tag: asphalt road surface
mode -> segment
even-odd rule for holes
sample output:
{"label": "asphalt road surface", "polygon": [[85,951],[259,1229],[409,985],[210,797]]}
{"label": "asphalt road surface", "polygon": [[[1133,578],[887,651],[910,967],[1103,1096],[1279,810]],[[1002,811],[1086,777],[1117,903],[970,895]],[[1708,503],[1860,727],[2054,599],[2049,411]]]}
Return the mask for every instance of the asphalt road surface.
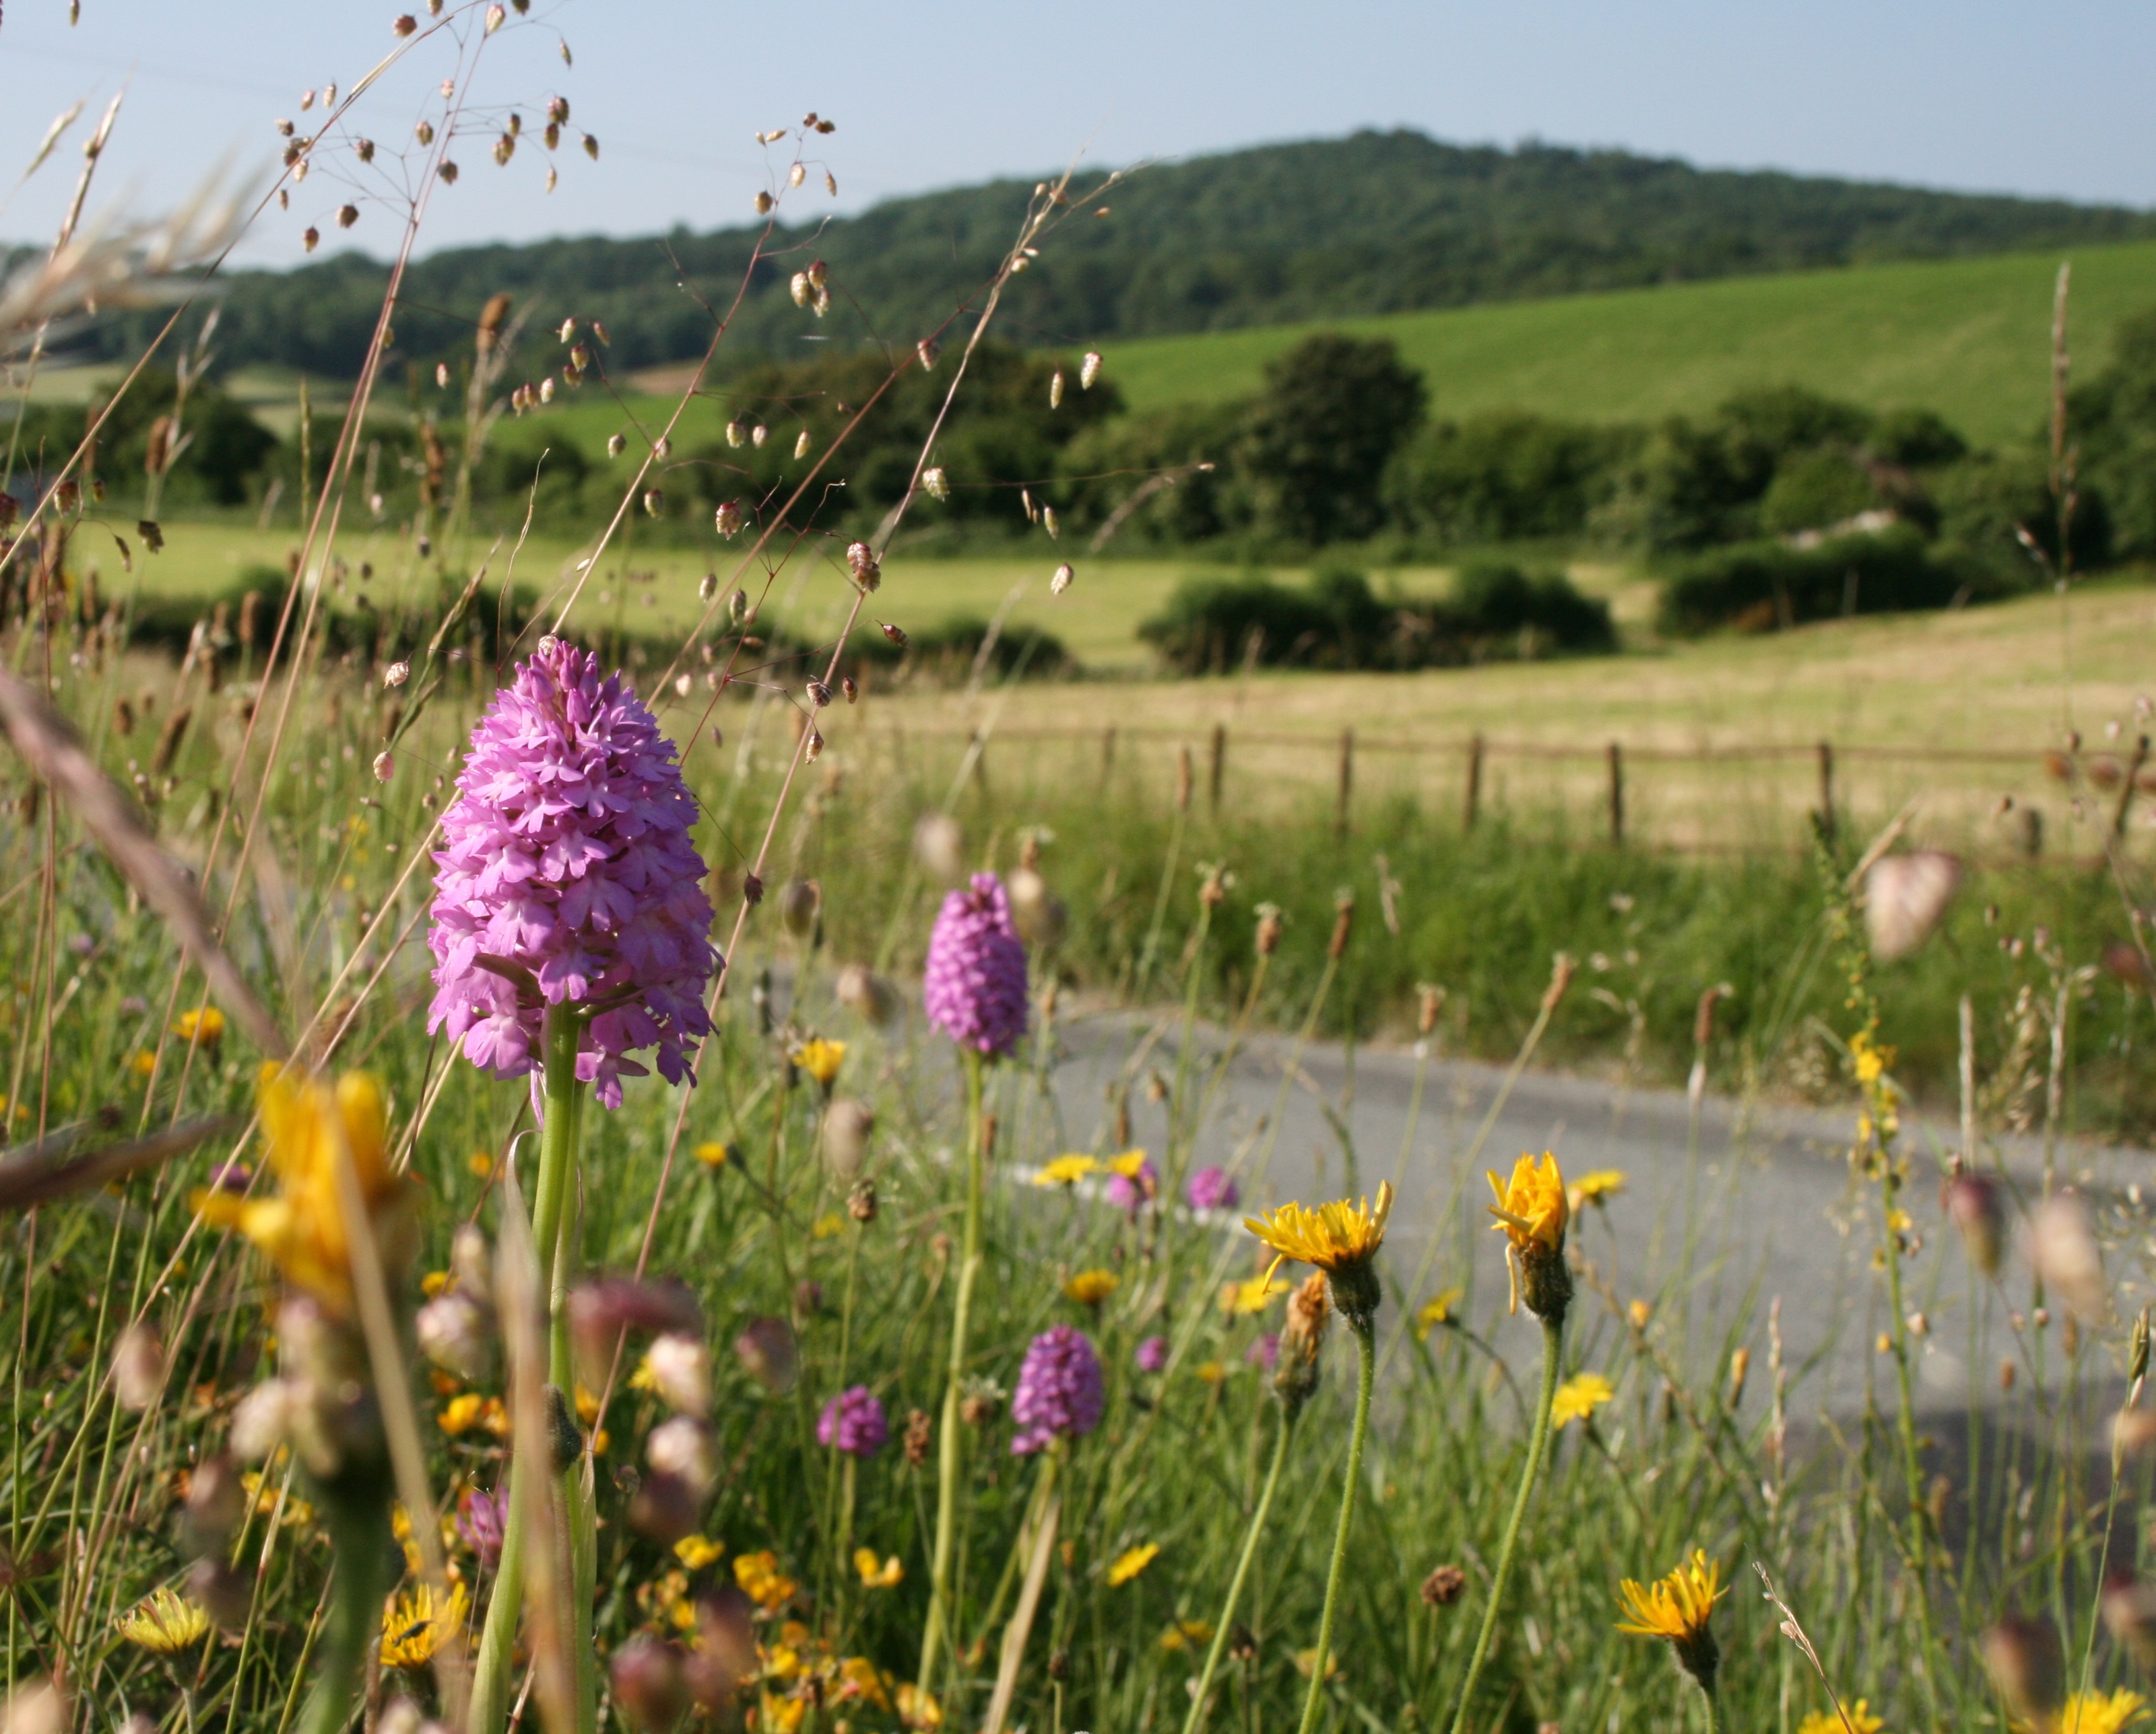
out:
{"label": "asphalt road surface", "polygon": [[[1623,1172],[1624,1188],[1574,1225],[1574,1236],[1618,1304],[1647,1298],[1666,1341],[1698,1372],[1747,1345],[1757,1380],[1768,1366],[1768,1308],[1777,1299],[1794,1416],[1852,1410],[1872,1379],[1890,1401],[1891,1363],[1871,1347],[1888,1318],[1885,1277],[1876,1267],[1877,1190],[1853,1180],[1846,1154],[1855,1115],[1741,1106],[1709,1094],[1701,1103],[1696,1149],[1686,1095],[1528,1070],[1520,1077],[1476,1151],[1504,1068],[1433,1059],[1409,1134],[1417,1059],[1399,1049],[1356,1049],[1314,1043],[1297,1054],[1291,1037],[1253,1038],[1230,1062],[1199,1136],[1193,1163],[1220,1162],[1239,1173],[1245,1206],[1373,1191],[1385,1178],[1397,1188],[1385,1254],[1394,1278],[1414,1300],[1463,1284],[1466,1320],[1517,1370],[1532,1370],[1538,1343],[1532,1319],[1508,1316],[1501,1238],[1491,1232],[1486,1167],[1506,1171],[1521,1152],[1554,1151],[1568,1179],[1601,1168]],[[1913,1176],[1902,1197],[1922,1244],[1904,1264],[1904,1309],[1925,1316],[1917,1371],[1919,1405],[1942,1412],[1998,1392],[2000,1360],[2015,1349],[2004,1315],[2026,1291],[2026,1269],[2012,1255],[2002,1288],[1978,1284],[1973,1341],[1969,1264],[1939,1206],[1937,1175],[1958,1131],[1911,1114],[1903,1127]],[[1174,1075],[1179,1023],[1111,1013],[1065,1021],[1050,1099],[1032,1107],[1060,1118],[1059,1148],[1099,1149],[1127,1109],[1131,1141],[1159,1153],[1166,1144],[1166,1105],[1147,1084]],[[2056,1153],[2060,1179],[2106,1191],[2156,1182],[2148,1152],[2071,1143]],[[1609,1303],[1584,1283],[1573,1316],[1583,1331],[1617,1329]],[[2009,1175],[2032,1188],[2041,1172],[2041,1148],[2025,1141],[2003,1152]],[[1224,1045],[1221,1031],[1201,1028],[1193,1040],[1193,1076],[1204,1076]]]}

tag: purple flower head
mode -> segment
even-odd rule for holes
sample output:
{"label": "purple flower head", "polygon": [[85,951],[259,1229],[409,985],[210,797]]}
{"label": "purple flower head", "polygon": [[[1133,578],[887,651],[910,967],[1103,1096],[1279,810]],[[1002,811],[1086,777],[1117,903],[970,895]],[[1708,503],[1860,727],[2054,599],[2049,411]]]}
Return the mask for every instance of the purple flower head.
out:
{"label": "purple flower head", "polygon": [[472,1550],[484,1568],[493,1571],[499,1564],[503,1541],[506,1499],[503,1495],[474,1489],[466,1490],[460,1497],[455,1526],[458,1535]]}
{"label": "purple flower head", "polygon": [[1024,947],[1013,925],[1004,888],[994,874],[973,875],[969,885],[952,890],[945,898],[932,931],[924,976],[924,1001],[929,1020],[957,1043],[990,1056],[1009,1054],[1025,1030],[1027,1023],[1027,961]]}
{"label": "purple flower head", "polygon": [[1260,1334],[1247,1348],[1245,1357],[1247,1363],[1261,1368],[1268,1372],[1273,1370],[1278,1359],[1281,1337],[1278,1332],[1267,1332]]}
{"label": "purple flower head", "polygon": [[816,1429],[819,1443],[858,1458],[876,1455],[887,1440],[888,1427],[883,1405],[866,1386],[856,1385],[831,1398],[823,1409]]}
{"label": "purple flower head", "polygon": [[1186,1183],[1185,1199],[1193,1210],[1201,1212],[1234,1208],[1240,1201],[1240,1189],[1224,1167],[1209,1165],[1194,1172]]}
{"label": "purple flower head", "polygon": [[1105,1196],[1112,1205],[1135,1216],[1141,1208],[1158,1195],[1158,1172],[1149,1158],[1141,1162],[1134,1175],[1111,1172],[1105,1184]]}
{"label": "purple flower head", "polygon": [[1164,1369],[1168,1358],[1168,1342],[1164,1336],[1157,1335],[1142,1339],[1135,1351],[1135,1362],[1140,1371],[1148,1374],[1158,1374]]}
{"label": "purple flower head", "polygon": [[253,1171],[246,1162],[228,1158],[213,1170],[209,1183],[213,1189],[242,1194],[248,1191],[253,1182]]}
{"label": "purple flower head", "polygon": [[1093,1346],[1085,1334],[1069,1326],[1057,1326],[1034,1338],[1024,1356],[1010,1411],[1019,1429],[1011,1444],[1014,1454],[1029,1454],[1044,1449],[1057,1436],[1078,1437],[1091,1433],[1100,1424],[1105,1403],[1101,1367]]}
{"label": "purple flower head", "polygon": [[696,1042],[711,1031],[701,997],[717,957],[709,939],[713,912],[701,885],[706,867],[689,839],[698,810],[655,720],[618,675],[601,680],[597,658],[549,637],[499,693],[475,729],[454,803],[444,814],[429,942],[436,961],[429,1031],[444,1028],[474,1065],[507,1079],[540,1069],[546,1008],[566,1003],[595,1008],[581,1034],[576,1070],[606,1107],[619,1106],[621,1076],[644,1074],[629,1053],[655,1045],[657,1069],[671,1083],[688,1076]]}

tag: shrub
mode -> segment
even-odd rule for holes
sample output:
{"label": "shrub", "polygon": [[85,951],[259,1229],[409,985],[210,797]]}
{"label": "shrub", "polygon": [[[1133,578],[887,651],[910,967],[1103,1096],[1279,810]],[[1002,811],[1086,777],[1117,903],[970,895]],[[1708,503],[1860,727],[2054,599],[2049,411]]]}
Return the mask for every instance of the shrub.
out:
{"label": "shrub", "polygon": [[[2034,577],[2035,568],[2018,538],[2017,531],[2024,528],[2055,562],[2059,556],[2058,524],[2046,461],[2035,450],[1972,457],[1943,472],[1936,483],[1941,542],[2006,582],[2027,582]],[[2071,534],[2074,567],[2082,570],[2102,564],[2112,552],[2110,519],[2105,495],[2085,485],[2079,492]]]}
{"label": "shrub", "polygon": [[1507,634],[1532,635],[1560,649],[1578,653],[1614,649],[1615,635],[1607,602],[1583,595],[1563,572],[1529,574],[1510,564],[1477,562],[1464,567],[1455,578],[1450,608],[1459,630],[1468,637],[1485,639]]}
{"label": "shrub", "polygon": [[1777,535],[1836,526],[1880,503],[1872,477],[1845,448],[1820,448],[1792,458],[1780,465],[1760,503],[1761,527]]}
{"label": "shrub", "polygon": [[1394,514],[1404,526],[1453,541],[1581,535],[1591,513],[1615,491],[1621,462],[1645,438],[1637,429],[1593,428],[1515,411],[1499,411],[1430,428],[1400,454],[1388,486]]}
{"label": "shrub", "polygon": [[1905,526],[1881,535],[1842,536],[1804,549],[1772,541],[1748,543],[1698,556],[1678,568],[1663,584],[1660,623],[1666,632],[1689,635],[1732,625],[1754,629],[1832,618],[1852,608],[1860,613],[1940,608],[1957,600],[1993,597],[2010,587],[1972,563],[1933,554],[1918,533]]}
{"label": "shrub", "polygon": [[1115,520],[1114,538],[1120,543],[1183,544],[1207,541],[1249,525],[1248,490],[1241,485],[1233,462],[1250,409],[1243,402],[1219,405],[1179,405],[1088,428],[1070,442],[1060,458],[1059,503],[1077,531],[1096,532]]}

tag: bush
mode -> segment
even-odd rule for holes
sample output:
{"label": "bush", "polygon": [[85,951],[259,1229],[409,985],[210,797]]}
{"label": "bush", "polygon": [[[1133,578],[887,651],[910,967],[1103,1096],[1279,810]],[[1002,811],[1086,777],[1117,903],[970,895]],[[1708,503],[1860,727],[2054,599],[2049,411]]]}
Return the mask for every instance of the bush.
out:
{"label": "bush", "polygon": [[1220,405],[1180,405],[1089,428],[1071,441],[1060,455],[1057,500],[1075,530],[1091,534],[1115,521],[1114,538],[1121,544],[1184,544],[1208,541],[1250,524],[1248,490],[1241,485],[1233,461],[1250,409],[1243,402]]}
{"label": "bush", "polygon": [[[922,679],[941,685],[962,685],[970,679],[988,634],[988,623],[975,616],[954,616],[937,627],[911,634],[909,645],[902,650],[875,632],[859,632],[849,641],[847,663],[897,671],[903,676]],[[998,680],[1056,678],[1077,673],[1080,666],[1058,637],[1031,625],[1009,625],[998,634],[988,654],[987,674]]]}
{"label": "bush", "polygon": [[1775,541],[1744,544],[1699,556],[1679,568],[1663,584],[1660,614],[1663,631],[1694,635],[1727,625],[1751,630],[1832,618],[1850,610],[1868,613],[1929,608],[2003,594],[2011,587],[1969,562],[1935,555],[1916,531],[1901,527],[1881,535],[1843,536],[1802,549]]}
{"label": "bush", "polygon": [[[2036,572],[2016,532],[2024,528],[2054,562],[2060,556],[2057,520],[2045,459],[2034,451],[1975,456],[1945,471],[1936,483],[1941,542],[2003,582],[2017,584],[2030,582]],[[2104,563],[2112,551],[2110,520],[2105,495],[2084,485],[2077,499],[2071,534],[2074,567],[2086,569]]]}
{"label": "bush", "polygon": [[1777,535],[1828,527],[1842,522],[1879,504],[1879,496],[1871,474],[1845,448],[1820,448],[1796,456],[1780,465],[1760,502],[1759,516],[1763,529]]}
{"label": "bush", "polygon": [[1530,657],[1548,648],[1588,652],[1614,648],[1614,638],[1606,604],[1581,595],[1563,574],[1529,575],[1510,565],[1484,563],[1463,569],[1449,598],[1389,603],[1378,598],[1362,573],[1337,569],[1320,572],[1300,592],[1265,577],[1191,579],[1178,586],[1163,613],[1141,625],[1140,634],[1176,670],[1187,675],[1223,672],[1241,664],[1369,670],[1455,665],[1508,654]]}
{"label": "bush", "polygon": [[1620,463],[1638,448],[1644,436],[1637,429],[1593,428],[1515,411],[1499,411],[1430,428],[1399,455],[1388,487],[1394,517],[1406,527],[1452,541],[1578,536],[1586,530],[1591,513],[1613,494],[1620,480]]}

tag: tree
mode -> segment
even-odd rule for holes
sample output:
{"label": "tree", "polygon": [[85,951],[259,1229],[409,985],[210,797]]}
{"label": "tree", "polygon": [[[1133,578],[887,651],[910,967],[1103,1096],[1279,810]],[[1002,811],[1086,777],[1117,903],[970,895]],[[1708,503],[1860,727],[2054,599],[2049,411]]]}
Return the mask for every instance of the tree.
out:
{"label": "tree", "polygon": [[1394,343],[1322,332],[1306,340],[1269,365],[1246,441],[1246,465],[1259,490],[1262,524],[1276,536],[1312,546],[1373,534],[1383,521],[1383,487],[1388,464],[1422,421],[1426,393],[1419,377],[1403,366]]}

